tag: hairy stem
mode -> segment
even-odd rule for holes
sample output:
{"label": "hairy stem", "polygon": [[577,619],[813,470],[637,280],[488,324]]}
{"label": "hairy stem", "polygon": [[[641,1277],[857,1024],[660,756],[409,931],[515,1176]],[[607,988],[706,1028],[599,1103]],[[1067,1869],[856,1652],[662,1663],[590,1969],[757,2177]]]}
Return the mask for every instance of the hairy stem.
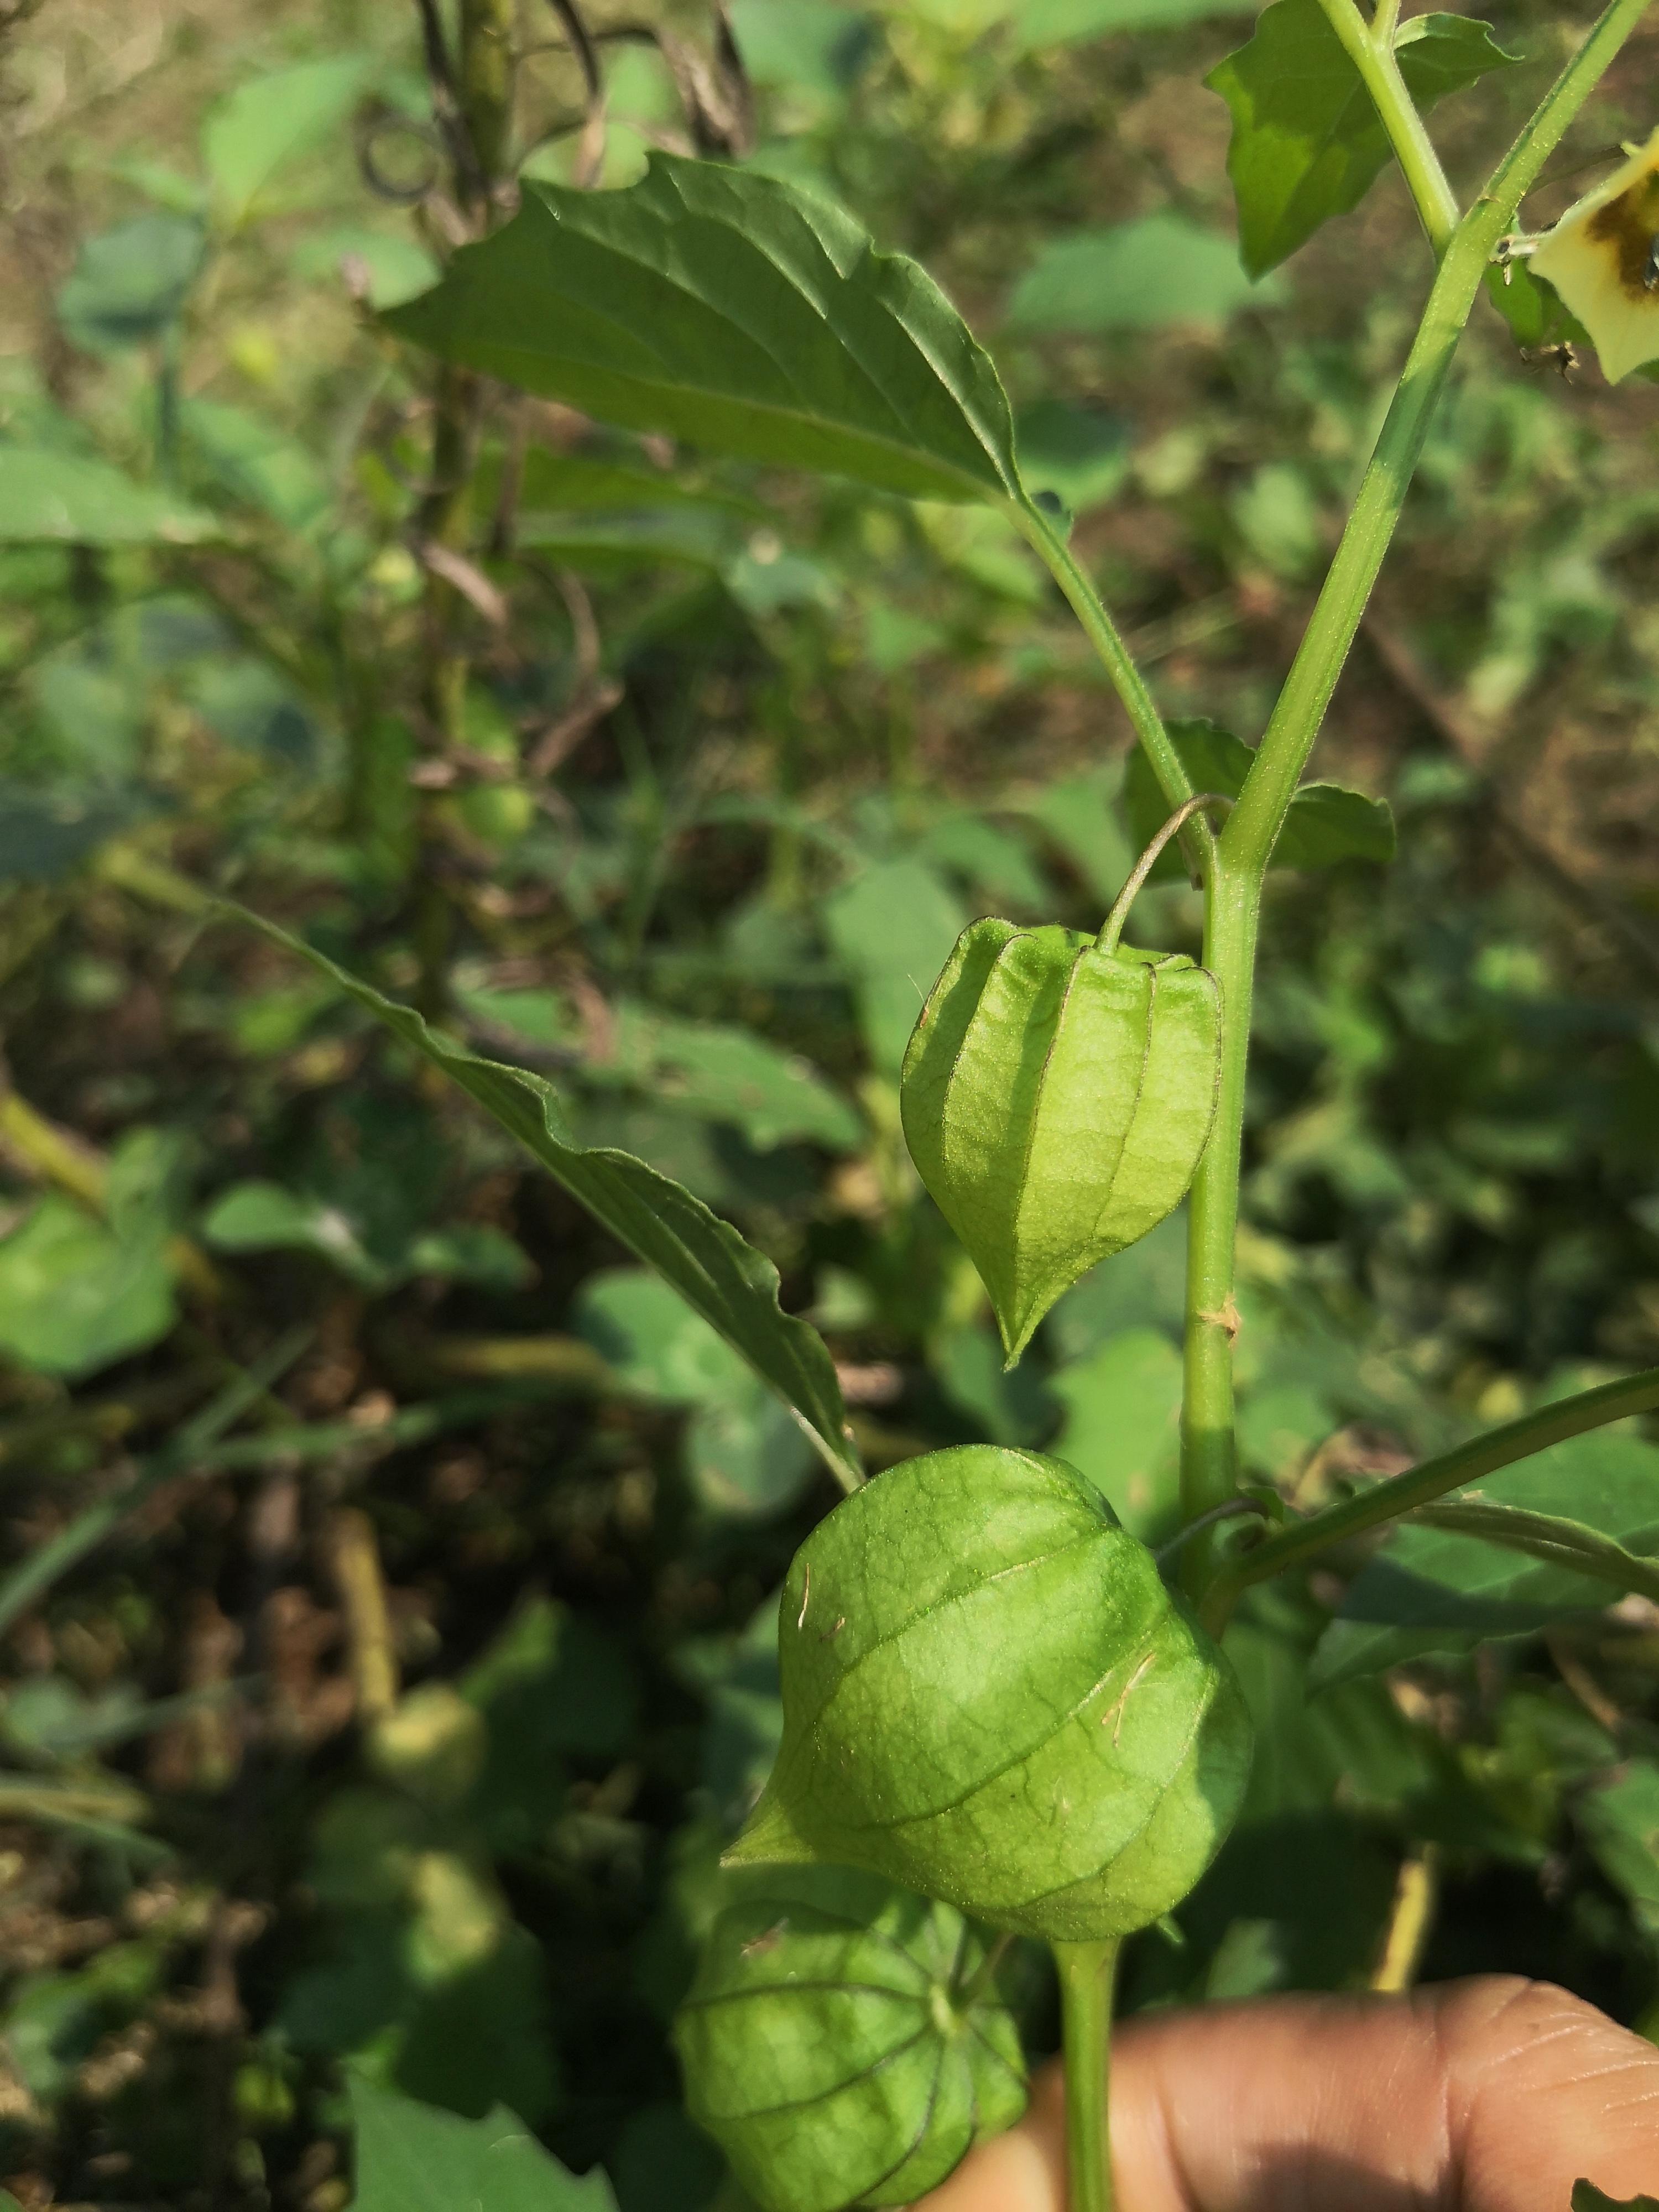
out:
{"label": "hairy stem", "polygon": [[1330,25],[1358,70],[1389,139],[1437,258],[1445,252],[1459,222],[1459,208],[1437,152],[1401,73],[1394,47],[1394,25],[1398,8],[1380,7],[1375,24],[1368,27],[1354,0],[1319,0]]}
{"label": "hairy stem", "polygon": [[1229,1564],[1217,1577],[1204,1597],[1203,1615],[1213,1632],[1219,1632],[1244,1589],[1292,1568],[1302,1566],[1333,1546],[1382,1526],[1476,1480],[1561,1442],[1632,1414],[1659,1408],[1659,1367],[1539,1408],[1395,1477],[1382,1481],[1266,1540]]}
{"label": "hairy stem", "polygon": [[1053,1946],[1061,1984],[1069,2212],[1114,2212],[1115,2194],[1111,2168],[1109,2117],[1109,2041],[1115,1971],[1120,1943],[1116,1939],[1101,1942],[1056,1943]]}

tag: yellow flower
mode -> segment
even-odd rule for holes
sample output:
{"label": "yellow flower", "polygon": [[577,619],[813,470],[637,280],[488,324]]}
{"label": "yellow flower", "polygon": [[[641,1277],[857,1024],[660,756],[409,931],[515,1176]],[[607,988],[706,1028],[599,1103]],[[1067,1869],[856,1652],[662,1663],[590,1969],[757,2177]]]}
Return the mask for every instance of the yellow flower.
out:
{"label": "yellow flower", "polygon": [[1656,132],[1596,189],[1574,204],[1537,242],[1529,259],[1532,272],[1546,279],[1589,334],[1605,377],[1613,383],[1659,356],[1659,130]]}

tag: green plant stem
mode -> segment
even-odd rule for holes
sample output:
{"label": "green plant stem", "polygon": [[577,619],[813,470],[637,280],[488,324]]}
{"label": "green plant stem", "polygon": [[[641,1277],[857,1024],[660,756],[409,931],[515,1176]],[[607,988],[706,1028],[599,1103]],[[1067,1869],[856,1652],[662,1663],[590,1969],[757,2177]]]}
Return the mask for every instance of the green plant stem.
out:
{"label": "green plant stem", "polygon": [[[1210,1513],[1237,1492],[1231,1350],[1237,1326],[1233,1284],[1244,1093],[1254,968],[1262,878],[1395,528],[1449,368],[1497,242],[1510,228],[1520,201],[1642,15],[1648,0],[1612,0],[1466,216],[1452,222],[1417,336],[1324,585],[1235,809],[1214,842],[1206,872],[1206,962],[1222,985],[1224,1018],[1221,1088],[1213,1131],[1194,1184],[1190,1212],[1182,1478],[1183,1520]],[[1418,156],[1433,156],[1390,53],[1384,55],[1351,0],[1321,0],[1372,90],[1433,237],[1449,210],[1449,187]],[[1188,1547],[1182,1564],[1184,1585],[1195,1597],[1205,1590],[1220,1540],[1212,1528]],[[1259,1560],[1285,1540],[1274,1539],[1250,1557]]]}
{"label": "green plant stem", "polygon": [[1437,258],[1444,253],[1460,220],[1456,200],[1425,125],[1400,71],[1393,42],[1398,4],[1380,6],[1374,25],[1366,24],[1355,0],[1319,0],[1330,25],[1358,70],[1387,133]]}
{"label": "green plant stem", "polygon": [[[1011,501],[1006,511],[1050,569],[1097,652],[1127,714],[1171,809],[1177,809],[1195,796],[1194,788],[1146,682],[1094,586],[1063,539],[1038,509]],[[1213,841],[1207,824],[1199,817],[1182,829],[1183,848],[1206,865]]]}
{"label": "green plant stem", "polygon": [[1455,353],[1498,241],[1512,228],[1516,209],[1583,105],[1644,13],[1648,0],[1612,0],[1455,230],[1447,246],[1401,380],[1323,587],[1237,806],[1218,841],[1224,857],[1240,865],[1265,865],[1299,782],[1394,532]]}
{"label": "green plant stem", "polygon": [[[1214,1123],[1194,1181],[1189,1206],[1181,1449],[1182,1521],[1188,1524],[1231,1501],[1237,1489],[1232,1351],[1238,1330],[1234,1274],[1254,972],[1262,890],[1262,869],[1240,869],[1225,861],[1224,841],[1212,865],[1206,889],[1204,960],[1221,987],[1223,1018],[1219,1085]],[[1219,1531],[1212,1526],[1186,1547],[1182,1561],[1182,1585],[1196,1597],[1210,1577]]]}
{"label": "green plant stem", "polygon": [[1218,1574],[1203,1598],[1203,1614],[1212,1632],[1219,1632],[1244,1589],[1285,1571],[1304,1565],[1332,1546],[1373,1530],[1480,1478],[1561,1442],[1627,1416],[1659,1408],[1659,1367],[1540,1408],[1323,1510],[1293,1527],[1282,1530],[1231,1561]]}
{"label": "green plant stem", "polygon": [[1069,2212],[1112,2212],[1116,2198],[1111,2169],[1109,2115],[1109,2042],[1118,1940],[1100,1942],[1053,1944],[1061,1986]]}

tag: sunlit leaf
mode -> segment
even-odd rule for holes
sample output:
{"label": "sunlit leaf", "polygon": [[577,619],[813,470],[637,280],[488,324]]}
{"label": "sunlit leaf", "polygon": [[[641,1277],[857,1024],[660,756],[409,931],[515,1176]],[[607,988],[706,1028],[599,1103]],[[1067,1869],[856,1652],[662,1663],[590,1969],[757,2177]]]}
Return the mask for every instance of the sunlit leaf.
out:
{"label": "sunlit leaf", "polygon": [[994,367],[936,286],[914,262],[876,252],[866,233],[841,210],[759,173],[656,155],[644,179],[623,192],[583,192],[531,182],[517,218],[482,244],[461,251],[440,287],[386,318],[396,332],[450,358],[629,428],[668,432],[712,452],[842,473],[901,494],[956,500],[1000,500],[1018,495],[1011,413]]}
{"label": "sunlit leaf", "polygon": [[356,2190],[351,2212],[615,2212],[615,2197],[602,2173],[576,2179],[545,2151],[512,2114],[500,2106],[482,2120],[470,2120],[386,2091],[354,2075],[349,2088],[356,2132]]}
{"label": "sunlit leaf", "polygon": [[49,1193],[0,1243],[0,1354],[42,1373],[73,1378],[94,1372],[159,1340],[169,1332],[176,1317],[173,1288],[161,1235],[142,1233],[127,1239],[66,1198]]}
{"label": "sunlit leaf", "polygon": [[1249,12],[1248,0],[1018,0],[1011,10],[1010,32],[1018,51],[1036,51],[1128,32],[1156,31],[1210,17]]}
{"label": "sunlit leaf", "polygon": [[330,137],[340,135],[364,85],[370,64],[363,57],[346,56],[311,60],[255,78],[238,87],[212,110],[203,128],[201,154],[213,185],[216,217],[228,227],[241,222],[259,194],[285,165]]}
{"label": "sunlit leaf", "polygon": [[[1241,256],[1250,274],[1260,276],[1295,252],[1324,222],[1357,206],[1389,157],[1388,136],[1361,77],[1317,0],[1277,0],[1262,12],[1249,43],[1213,69],[1205,82],[1227,101],[1235,125],[1228,162],[1239,210]],[[1498,46],[1487,24],[1444,13],[1410,17],[1400,29],[1395,45],[1401,75],[1419,110],[1518,59]]]}
{"label": "sunlit leaf", "polygon": [[169,492],[138,483],[109,464],[76,453],[0,444],[0,544],[51,542],[97,545],[131,544],[191,544],[221,536],[221,527],[213,516]]}
{"label": "sunlit leaf", "polygon": [[558,1096],[543,1077],[477,1057],[443,1038],[411,1010],[398,1005],[276,926],[246,913],[243,919],[314,966],[475,1099],[634,1252],[669,1281],[801,1416],[828,1462],[846,1474],[854,1464],[845,1430],[840,1391],[827,1348],[807,1323],[781,1312],[777,1301],[778,1277],[773,1265],[688,1191],[625,1152],[580,1144],[570,1133]]}

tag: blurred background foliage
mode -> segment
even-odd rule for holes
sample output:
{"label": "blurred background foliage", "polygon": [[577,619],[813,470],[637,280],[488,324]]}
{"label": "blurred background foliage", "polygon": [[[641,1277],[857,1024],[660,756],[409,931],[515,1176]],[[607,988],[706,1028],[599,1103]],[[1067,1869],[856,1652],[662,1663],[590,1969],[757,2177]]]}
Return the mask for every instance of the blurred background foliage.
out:
{"label": "blurred background foliage", "polygon": [[[702,462],[501,391],[480,396],[471,506],[434,538],[441,386],[372,317],[425,287],[464,232],[410,0],[10,0],[0,77],[0,2178],[27,2212],[64,2203],[340,2210],[351,2196],[341,2068],[471,2118],[506,2103],[579,2172],[602,2161],[622,2212],[739,2202],[681,2112],[665,2027],[717,1899],[714,1863],[777,1740],[771,1610],[790,1551],[836,1494],[797,1431],[731,1352],[480,1119],[280,951],[203,910],[228,891],[560,1087],[580,1135],[642,1155],[739,1224],[831,1344],[869,1463],[975,1437],[1059,1450],[1153,1541],[1172,1526],[1182,1237],[1173,1223],[1073,1290],[1008,1376],[978,1282],[916,1182],[899,1136],[895,1072],[924,988],[975,914],[1096,927],[1133,858],[1123,720],[1054,590],[997,518]],[[1559,375],[1483,308],[1316,766],[1394,804],[1401,857],[1274,878],[1251,1098],[1239,1355],[1249,1473],[1303,1506],[1560,1390],[1659,1359],[1658,392]],[[510,169],[613,187],[657,146],[744,158],[838,200],[937,274],[999,357],[1030,479],[1054,492],[1169,709],[1257,736],[1404,349],[1427,262],[1396,181],[1255,286],[1234,248],[1224,105],[1199,80],[1249,29],[1213,0],[732,0],[749,95],[702,8],[593,0],[605,108],[590,100],[561,9],[524,0]],[[1634,2023],[1659,2020],[1659,1613],[1461,1537],[1422,1529],[1258,1599],[1231,1639],[1263,1732],[1246,1820],[1178,1925],[1136,1939],[1129,2003],[1496,1969],[1552,1975]],[[1452,173],[1472,182],[1563,52],[1570,30],[1532,0],[1504,0],[1495,31],[1520,56],[1442,118]],[[1655,1448],[1627,1426],[1561,1449],[1578,1516],[1637,1546],[1659,1541]],[[1571,155],[1647,132],[1654,33],[1633,41]],[[1137,940],[1196,951],[1197,902],[1178,878],[1143,895]],[[1054,2035],[1041,1962],[1009,1968],[1035,2049]],[[434,720],[430,627],[438,617],[462,683]],[[1528,213],[1548,221],[1576,192],[1567,158]]]}

